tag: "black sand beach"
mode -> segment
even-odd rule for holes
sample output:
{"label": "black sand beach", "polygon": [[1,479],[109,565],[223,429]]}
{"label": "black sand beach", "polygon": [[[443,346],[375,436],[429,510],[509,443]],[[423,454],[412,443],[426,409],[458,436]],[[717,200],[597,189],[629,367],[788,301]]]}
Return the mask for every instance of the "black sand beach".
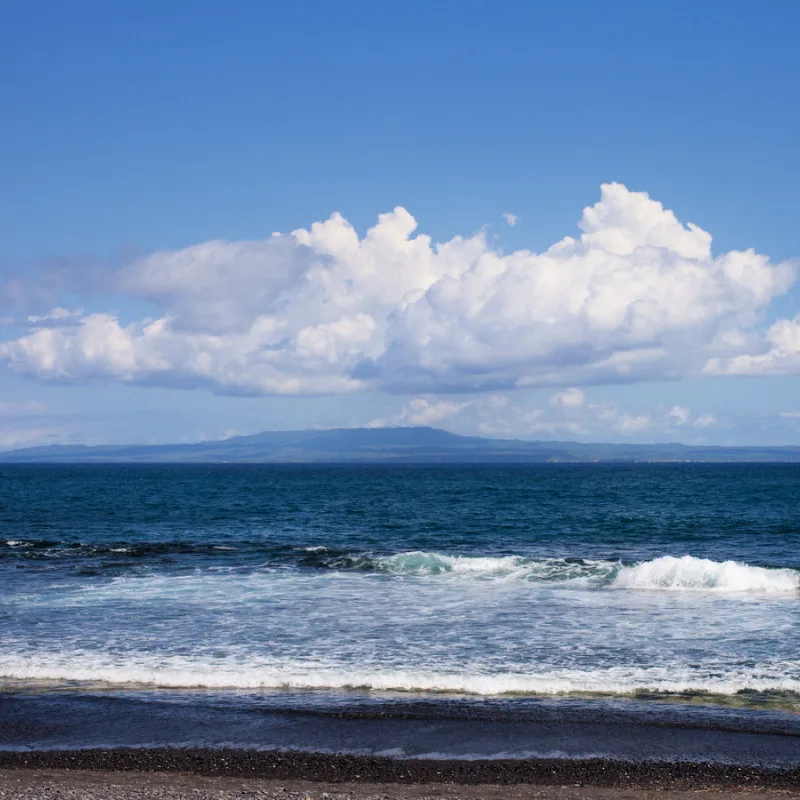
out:
{"label": "black sand beach", "polygon": [[[367,797],[370,785],[395,786],[381,795],[407,797],[409,787],[429,786],[436,793],[441,785],[464,787],[507,786],[636,789],[682,791],[718,791],[767,790],[800,793],[800,766],[790,769],[772,769],[750,766],[670,762],[627,762],[604,759],[569,760],[565,759],[426,760],[420,759],[399,760],[386,757],[212,749],[148,748],[113,748],[69,751],[0,752],[0,765],[4,784],[13,783],[14,775],[49,774],[60,780],[86,772],[119,775],[167,773],[273,783],[312,781],[318,790],[333,786]],[[462,796],[488,796],[469,793]]]}
{"label": "black sand beach", "polygon": [[[704,798],[746,792],[752,797],[800,794],[800,741],[791,716],[755,712],[719,717],[709,711],[679,722],[664,717],[669,707],[647,723],[639,714],[596,712],[584,720],[584,711],[562,706],[510,718],[493,718],[489,708],[450,708],[455,717],[441,718],[442,707],[416,704],[380,719],[345,711],[314,713],[248,705],[235,709],[201,701],[202,695],[168,703],[149,695],[140,697],[26,690],[6,693],[0,700],[0,798],[111,798],[234,797],[465,798],[584,798],[674,796],[702,791]],[[458,752],[501,753],[515,742],[519,749],[546,742],[570,756],[458,756]],[[408,752],[415,740],[421,754],[438,742],[439,754],[433,757]],[[405,758],[387,754],[387,746],[406,749]]]}
{"label": "black sand beach", "polygon": [[754,789],[742,787],[719,790],[667,790],[655,788],[630,788],[578,786],[493,785],[417,784],[346,783],[328,784],[303,780],[236,779],[182,774],[44,770],[0,770],[0,797],[9,800],[161,800],[190,797],[194,800],[228,800],[257,797],[269,800],[609,800],[686,800],[736,798],[743,800],[775,800],[800,796],[791,790]]}
{"label": "black sand beach", "polygon": [[563,785],[542,786],[519,784],[458,785],[450,783],[415,784],[363,783],[324,783],[301,780],[242,779],[181,774],[130,772],[104,772],[80,770],[0,770],[0,796],[5,800],[165,800],[188,797],[198,800],[228,800],[257,797],[266,800],[609,800],[686,800],[736,798],[743,800],[775,800],[800,796],[796,791],[745,787],[732,787],[714,790],[679,790],[655,788],[630,788]]}

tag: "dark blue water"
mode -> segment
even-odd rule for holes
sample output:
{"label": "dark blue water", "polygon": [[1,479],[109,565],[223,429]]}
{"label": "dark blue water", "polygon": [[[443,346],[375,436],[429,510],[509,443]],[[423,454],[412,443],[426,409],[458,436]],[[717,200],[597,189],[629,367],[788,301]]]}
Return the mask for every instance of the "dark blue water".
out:
{"label": "dark blue water", "polygon": [[719,715],[771,714],[772,725],[794,725],[800,705],[800,467],[686,465],[623,466],[353,467],[269,466],[24,466],[0,468],[0,680],[7,693],[114,693],[182,705],[198,701],[311,711],[396,707],[414,701],[443,708],[499,708],[506,717],[544,707],[599,709],[621,704],[632,714],[689,715],[698,705]]}

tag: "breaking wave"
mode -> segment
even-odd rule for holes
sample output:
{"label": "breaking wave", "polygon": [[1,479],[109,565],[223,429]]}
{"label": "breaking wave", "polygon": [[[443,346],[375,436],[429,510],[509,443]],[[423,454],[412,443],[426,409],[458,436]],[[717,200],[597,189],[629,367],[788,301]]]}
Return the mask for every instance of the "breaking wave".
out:
{"label": "breaking wave", "polygon": [[546,583],[558,583],[622,589],[770,593],[797,592],[800,588],[800,571],[787,568],[766,568],[733,561],[720,562],[688,556],[680,557],[666,556],[632,565],[612,561],[569,559],[535,559],[518,556],[484,557],[449,555],[417,551],[374,559],[374,569],[398,575],[472,577],[486,579],[523,580]]}
{"label": "breaking wave", "polygon": [[755,566],[733,561],[719,562],[687,556],[680,558],[666,556],[620,569],[613,582],[615,588],[646,589],[771,593],[797,592],[800,587],[800,571],[785,568],[779,569]]}
{"label": "breaking wave", "polygon": [[257,659],[249,663],[223,659],[197,662],[179,657],[152,659],[142,656],[126,659],[125,664],[116,664],[100,656],[76,653],[68,658],[31,658],[8,656],[0,658],[0,678],[23,682],[86,682],[120,686],[133,685],[167,688],[334,690],[347,689],[406,692],[455,693],[488,696],[513,695],[628,695],[640,692],[675,694],[680,693],[699,693],[723,696],[747,692],[756,692],[800,694],[800,679],[790,674],[788,665],[763,665],[760,670],[732,669],[722,675],[696,668],[641,668],[624,666],[583,670],[558,668],[528,673],[514,672],[482,673],[417,669],[363,669],[333,665],[276,662]]}
{"label": "breaking wave", "polygon": [[589,584],[606,582],[620,569],[617,562],[575,559],[560,559],[554,558],[538,559],[515,556],[488,557],[459,555],[449,555],[430,552],[414,551],[372,559],[373,569],[391,574],[421,577],[436,576],[446,576],[488,579],[523,580],[538,582]]}
{"label": "breaking wave", "polygon": [[317,545],[294,545],[277,542],[236,541],[235,545],[225,541],[210,542],[162,541],[137,543],[118,541],[98,544],[40,539],[0,539],[0,557],[27,560],[65,560],[67,564],[119,568],[160,563],[166,557],[184,559],[187,565],[193,559],[205,566],[222,568],[226,564],[250,570],[291,569],[392,575],[410,578],[441,578],[489,581],[519,581],[575,587],[673,591],[734,592],[778,594],[800,591],[800,569],[758,566],[736,561],[717,561],[685,555],[681,557],[667,555],[641,562],[572,558],[539,558],[517,555],[465,555],[416,550],[385,555]]}

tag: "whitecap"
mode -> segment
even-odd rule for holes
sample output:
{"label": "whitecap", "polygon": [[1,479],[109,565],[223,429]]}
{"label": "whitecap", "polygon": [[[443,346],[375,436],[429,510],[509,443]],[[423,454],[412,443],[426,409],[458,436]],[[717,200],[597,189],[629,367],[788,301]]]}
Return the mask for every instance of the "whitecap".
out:
{"label": "whitecap", "polygon": [[696,558],[688,555],[680,558],[665,556],[620,569],[611,585],[615,588],[626,589],[767,593],[779,593],[796,592],[800,587],[800,572],[790,569],[767,568],[734,561],[719,562],[708,559]]}

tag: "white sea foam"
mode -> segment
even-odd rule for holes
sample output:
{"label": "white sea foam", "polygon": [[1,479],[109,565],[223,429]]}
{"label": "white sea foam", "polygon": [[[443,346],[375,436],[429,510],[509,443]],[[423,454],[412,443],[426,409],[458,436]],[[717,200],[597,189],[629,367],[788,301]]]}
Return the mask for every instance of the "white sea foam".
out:
{"label": "white sea foam", "polygon": [[789,664],[773,664],[751,670],[737,669],[721,675],[711,670],[675,667],[667,668],[614,667],[591,670],[556,669],[529,673],[485,673],[400,669],[372,670],[304,662],[279,662],[258,659],[245,664],[237,660],[214,659],[202,662],[176,657],[128,657],[121,663],[112,663],[106,656],[83,653],[75,653],[58,657],[3,656],[0,660],[0,678],[18,681],[63,681],[96,682],[119,686],[132,685],[173,688],[244,689],[298,689],[321,690],[354,689],[410,692],[457,693],[491,696],[511,694],[544,695],[581,694],[630,694],[643,691],[665,693],[700,692],[723,696],[745,691],[800,693],[800,679]]}
{"label": "white sea foam", "polygon": [[680,558],[664,556],[635,566],[621,568],[613,581],[613,587],[628,589],[709,591],[724,592],[775,593],[797,592],[800,588],[800,572],[789,569],[769,569],[732,561],[719,562],[687,556]]}
{"label": "white sea foam", "polygon": [[413,551],[375,559],[374,564],[379,570],[394,574],[422,577],[435,576],[446,576],[495,580],[524,580],[538,582],[561,582],[578,583],[599,582],[612,576],[618,568],[617,562],[583,560],[570,561],[554,558],[535,559],[518,556],[505,556],[489,557],[441,554],[433,552]]}
{"label": "white sea foam", "polygon": [[423,577],[447,576],[485,579],[521,580],[555,584],[561,583],[622,589],[714,591],[719,592],[784,593],[800,591],[800,571],[786,568],[765,568],[732,561],[720,562],[688,556],[681,557],[665,556],[627,567],[618,562],[597,560],[534,559],[519,556],[482,557],[442,554],[431,552],[413,551],[375,559],[377,569],[394,574]]}
{"label": "white sea foam", "polygon": [[390,573],[421,576],[449,574],[462,574],[492,576],[504,576],[525,572],[524,559],[516,556],[496,557],[453,556],[431,552],[412,551],[375,559],[375,566]]}

